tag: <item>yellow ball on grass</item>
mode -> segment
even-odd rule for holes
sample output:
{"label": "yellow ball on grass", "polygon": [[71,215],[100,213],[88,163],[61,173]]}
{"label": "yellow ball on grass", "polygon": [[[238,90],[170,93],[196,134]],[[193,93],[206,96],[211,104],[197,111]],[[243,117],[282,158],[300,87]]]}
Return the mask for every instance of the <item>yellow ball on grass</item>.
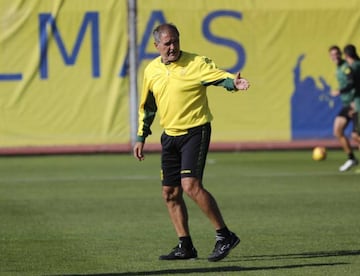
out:
{"label": "yellow ball on grass", "polygon": [[313,160],[318,161],[325,160],[326,158],[326,149],[327,148],[318,146],[314,148],[312,154],[312,158]]}

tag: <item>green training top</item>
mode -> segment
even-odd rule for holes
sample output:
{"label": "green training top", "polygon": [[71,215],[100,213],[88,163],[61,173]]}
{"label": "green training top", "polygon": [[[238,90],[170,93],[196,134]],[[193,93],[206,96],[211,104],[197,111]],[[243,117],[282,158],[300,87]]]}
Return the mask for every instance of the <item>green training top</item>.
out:
{"label": "green training top", "polygon": [[212,115],[209,108],[206,92],[206,88],[210,85],[223,86],[229,91],[237,91],[233,84],[234,75],[218,68],[212,60],[206,57],[186,52],[182,52],[180,58],[176,61],[168,64],[164,64],[160,56],[155,59],[146,66],[144,73],[144,77],[139,108],[139,124],[137,141],[144,142],[146,137],[151,134],[150,128],[156,113],[158,111],[160,118],[160,123],[167,135],[176,136],[186,134],[188,129],[194,127],[202,125],[212,120]]}
{"label": "green training top", "polygon": [[344,106],[349,106],[353,100],[355,90],[353,84],[354,86],[352,75],[352,70],[350,66],[344,61],[346,60],[342,60],[337,67],[336,74],[339,85],[340,95],[341,100]]}

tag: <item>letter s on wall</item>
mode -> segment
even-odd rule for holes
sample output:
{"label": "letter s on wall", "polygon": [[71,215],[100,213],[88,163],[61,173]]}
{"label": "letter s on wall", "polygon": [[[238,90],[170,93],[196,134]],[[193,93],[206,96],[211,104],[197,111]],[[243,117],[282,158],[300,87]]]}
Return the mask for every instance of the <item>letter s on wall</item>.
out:
{"label": "letter s on wall", "polygon": [[216,44],[223,45],[230,48],[234,49],[237,54],[237,60],[235,65],[229,68],[225,68],[225,70],[230,72],[235,73],[243,68],[245,64],[246,57],[245,51],[242,45],[235,41],[217,36],[211,33],[210,29],[210,25],[213,20],[219,17],[232,17],[240,20],[242,19],[242,15],[240,12],[227,10],[217,10],[207,15],[204,19],[202,27],[202,31],[206,39]]}

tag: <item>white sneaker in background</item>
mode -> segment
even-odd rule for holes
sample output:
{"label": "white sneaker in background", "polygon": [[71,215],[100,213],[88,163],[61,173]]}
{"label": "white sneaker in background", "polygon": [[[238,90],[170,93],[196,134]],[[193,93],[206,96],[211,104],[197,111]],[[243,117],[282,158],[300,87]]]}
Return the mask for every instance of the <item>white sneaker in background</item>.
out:
{"label": "white sneaker in background", "polygon": [[349,159],[341,166],[340,166],[339,170],[340,172],[344,172],[357,165],[358,165],[358,160],[356,159]]}

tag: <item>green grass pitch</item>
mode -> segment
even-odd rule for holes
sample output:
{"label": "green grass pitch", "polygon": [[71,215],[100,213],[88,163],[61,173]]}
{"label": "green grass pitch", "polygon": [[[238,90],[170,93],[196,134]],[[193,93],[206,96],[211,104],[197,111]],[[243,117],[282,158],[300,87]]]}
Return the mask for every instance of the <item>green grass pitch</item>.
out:
{"label": "green grass pitch", "polygon": [[199,254],[199,259],[194,261],[159,261],[158,256],[168,252],[178,242],[161,197],[161,186],[159,180],[159,154],[147,154],[145,162],[138,162],[130,155],[89,155],[21,157],[0,157],[0,275],[185,275],[360,275],[360,174],[355,170],[339,174],[338,168],[344,160],[344,154],[339,151],[331,150],[326,161],[316,162],[311,160],[311,151],[284,151],[221,153],[209,153],[203,184],[216,198],[229,227],[239,235],[242,241],[223,262],[209,263],[206,256],[213,250],[215,233],[210,223],[196,206],[187,198],[193,240]]}

